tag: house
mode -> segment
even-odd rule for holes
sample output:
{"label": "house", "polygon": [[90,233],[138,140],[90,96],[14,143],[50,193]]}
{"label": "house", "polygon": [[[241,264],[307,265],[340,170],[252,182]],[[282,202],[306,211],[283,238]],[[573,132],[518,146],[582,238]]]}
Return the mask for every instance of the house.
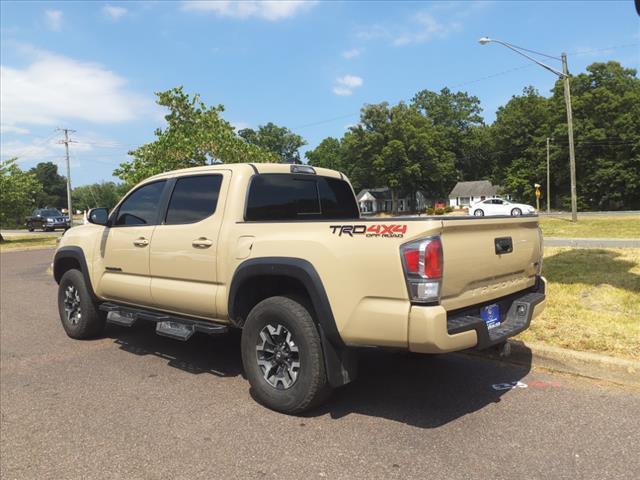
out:
{"label": "house", "polygon": [[490,181],[484,180],[479,181],[466,181],[457,183],[449,195],[449,205],[453,207],[467,207],[476,202],[484,200],[487,198],[495,198],[500,197],[509,200],[511,199],[510,195],[498,195],[502,189],[500,186],[492,185]]}
{"label": "house", "polygon": [[[386,186],[381,188],[375,188],[363,189],[358,193],[357,198],[361,213],[366,214],[373,214],[383,212],[392,212],[392,204],[391,189]],[[422,190],[416,193],[416,205],[412,206],[411,194],[408,192],[401,192],[398,194],[397,207],[398,212],[420,211],[426,209],[429,203],[433,203]]]}

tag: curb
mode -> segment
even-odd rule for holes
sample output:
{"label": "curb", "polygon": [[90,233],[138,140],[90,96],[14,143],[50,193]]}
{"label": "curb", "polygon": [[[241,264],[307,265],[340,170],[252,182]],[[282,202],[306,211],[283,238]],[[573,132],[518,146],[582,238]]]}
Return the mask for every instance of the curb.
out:
{"label": "curb", "polygon": [[470,355],[477,356],[514,364],[539,367],[564,373],[631,386],[640,387],[640,361],[625,359],[592,353],[571,350],[539,343],[524,343],[520,341],[509,341],[511,348],[511,356],[503,358],[494,350],[464,352]]}

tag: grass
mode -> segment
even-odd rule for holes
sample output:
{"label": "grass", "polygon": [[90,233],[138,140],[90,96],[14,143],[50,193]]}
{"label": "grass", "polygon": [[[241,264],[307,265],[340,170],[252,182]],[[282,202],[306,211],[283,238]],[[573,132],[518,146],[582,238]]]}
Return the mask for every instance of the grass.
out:
{"label": "grass", "polygon": [[56,238],[60,236],[59,234],[40,234],[36,235],[4,235],[4,241],[0,242],[0,252],[15,250],[22,250],[55,247],[56,243]]}
{"label": "grass", "polygon": [[566,348],[640,360],[640,249],[592,249],[546,248],[542,274],[549,280],[546,309],[519,338],[525,341],[538,341]]}
{"label": "grass", "polygon": [[544,216],[539,219],[541,227],[545,236],[554,237],[595,238],[640,238],[640,216],[636,216],[584,217],[586,216],[578,217],[578,223],[572,223],[569,218],[545,217]]}

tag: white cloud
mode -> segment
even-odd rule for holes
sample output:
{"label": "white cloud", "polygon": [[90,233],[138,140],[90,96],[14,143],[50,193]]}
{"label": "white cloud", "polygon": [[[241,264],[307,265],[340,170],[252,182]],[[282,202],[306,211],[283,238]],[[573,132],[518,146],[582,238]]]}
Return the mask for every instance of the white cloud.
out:
{"label": "white cloud", "polygon": [[334,94],[341,96],[347,96],[352,95],[353,91],[350,89],[346,87],[339,86],[335,86],[332,90]]}
{"label": "white cloud", "polygon": [[342,52],[342,56],[346,59],[350,59],[354,58],[358,56],[362,53],[361,49],[355,48],[351,48],[353,49],[346,50]]}
{"label": "white cloud", "polygon": [[470,2],[460,2],[436,3],[412,16],[406,25],[391,24],[375,24],[356,30],[356,37],[362,40],[385,40],[395,46],[401,46],[424,43],[432,40],[445,38],[452,33],[462,30],[463,26],[463,20],[479,15],[481,11],[493,4],[488,1],[474,1]]}
{"label": "white cloud", "polygon": [[337,85],[333,86],[333,93],[340,96],[348,96],[353,94],[353,89],[359,87],[363,85],[363,79],[358,76],[348,74],[344,76],[337,78],[336,81]]}
{"label": "white cloud", "polygon": [[358,76],[348,74],[342,77],[340,77],[336,80],[338,84],[344,85],[348,87],[358,87],[362,86],[363,82],[362,78]]}
{"label": "white cloud", "polygon": [[120,6],[115,6],[107,4],[102,9],[103,13],[115,21],[119,20],[122,17],[128,13],[128,9],[124,7]]}
{"label": "white cloud", "polygon": [[71,58],[22,46],[25,56],[32,56],[32,62],[22,69],[0,64],[0,113],[5,129],[20,129],[27,125],[49,125],[54,126],[77,119],[95,123],[108,123],[128,121],[151,109],[150,103],[125,89],[126,80],[99,64],[79,61]]}
{"label": "white cloud", "polygon": [[270,0],[260,1],[256,0],[236,1],[227,0],[209,1],[204,0],[196,1],[187,0],[183,2],[183,9],[189,11],[198,11],[211,12],[222,17],[243,18],[257,17],[271,21],[275,21],[292,17],[300,13],[313,7],[317,2],[314,0],[307,1],[301,0]]}
{"label": "white cloud", "polygon": [[45,10],[45,19],[47,27],[51,30],[57,32],[61,31],[62,27],[63,13],[61,10]]}
{"label": "white cloud", "polygon": [[25,134],[29,134],[30,132],[28,129],[20,127],[13,125],[4,124],[0,124],[0,133],[4,133]]}
{"label": "white cloud", "polygon": [[438,21],[433,14],[426,12],[420,12],[414,16],[414,22],[418,24],[418,28],[402,33],[394,38],[392,43],[397,46],[400,46],[415,43],[423,43],[436,38],[443,38],[453,31],[461,30],[461,25],[458,21],[442,22]]}

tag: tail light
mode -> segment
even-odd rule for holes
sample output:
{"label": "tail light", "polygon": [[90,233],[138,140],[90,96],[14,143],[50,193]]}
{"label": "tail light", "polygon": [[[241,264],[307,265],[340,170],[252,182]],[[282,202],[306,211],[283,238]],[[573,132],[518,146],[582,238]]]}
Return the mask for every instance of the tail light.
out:
{"label": "tail light", "polygon": [[443,264],[442,244],[440,237],[433,237],[413,242],[402,245],[400,250],[403,268],[411,301],[423,303],[437,302],[440,298],[440,293],[442,280]]}

